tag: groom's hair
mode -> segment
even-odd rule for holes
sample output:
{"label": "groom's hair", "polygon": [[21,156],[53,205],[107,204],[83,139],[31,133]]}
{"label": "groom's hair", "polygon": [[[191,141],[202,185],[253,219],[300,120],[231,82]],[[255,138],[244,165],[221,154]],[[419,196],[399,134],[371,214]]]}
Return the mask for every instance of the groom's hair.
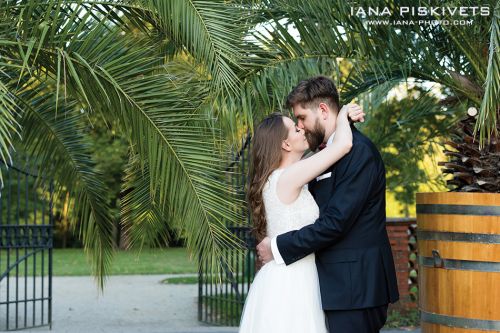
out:
{"label": "groom's hair", "polygon": [[316,107],[321,102],[328,104],[334,111],[338,112],[340,108],[339,95],[336,86],[332,80],[324,76],[316,76],[300,82],[290,93],[287,98],[286,103],[287,108],[293,108],[294,105],[299,105],[304,108]]}

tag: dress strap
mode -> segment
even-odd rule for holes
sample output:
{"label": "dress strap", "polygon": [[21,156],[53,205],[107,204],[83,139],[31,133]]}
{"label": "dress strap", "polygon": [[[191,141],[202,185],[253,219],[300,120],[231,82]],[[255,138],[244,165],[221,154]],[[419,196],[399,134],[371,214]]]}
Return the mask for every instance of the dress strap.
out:
{"label": "dress strap", "polygon": [[281,168],[282,169],[277,169],[272,172],[269,178],[269,185],[268,192],[272,201],[282,206],[288,207],[292,206],[290,204],[286,204],[281,201],[278,196],[277,189],[277,183],[281,175],[285,169]]}
{"label": "dress strap", "polygon": [[280,176],[285,169],[281,168],[282,169],[275,169],[271,174],[269,178],[270,184],[273,186],[271,187],[275,187]]}

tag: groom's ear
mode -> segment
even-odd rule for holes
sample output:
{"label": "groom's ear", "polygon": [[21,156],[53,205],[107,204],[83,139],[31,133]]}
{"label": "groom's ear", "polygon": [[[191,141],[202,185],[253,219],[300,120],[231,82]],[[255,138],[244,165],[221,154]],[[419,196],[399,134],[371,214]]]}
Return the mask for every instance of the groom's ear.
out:
{"label": "groom's ear", "polygon": [[325,103],[319,103],[319,108],[321,113],[320,117],[324,120],[328,119],[330,111],[330,110],[329,106]]}

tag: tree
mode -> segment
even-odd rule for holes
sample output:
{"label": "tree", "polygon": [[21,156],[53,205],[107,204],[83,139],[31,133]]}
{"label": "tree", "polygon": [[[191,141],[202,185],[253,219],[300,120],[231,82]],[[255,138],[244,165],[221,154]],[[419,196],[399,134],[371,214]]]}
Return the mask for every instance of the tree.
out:
{"label": "tree", "polygon": [[186,234],[188,247],[200,258],[211,261],[214,268],[220,268],[226,246],[238,247],[238,243],[225,227],[225,220],[239,220],[234,208],[237,204],[221,175],[225,163],[221,132],[214,124],[210,108],[213,97],[232,90],[238,79],[236,72],[239,66],[241,34],[238,9],[223,2],[181,1],[8,1],[0,3],[0,108],[0,153],[4,161],[10,162],[10,148],[19,140],[41,168],[55,178],[61,196],[68,189],[78,223],[78,231],[93,260],[93,270],[101,287],[109,269],[113,251],[113,223],[107,195],[109,189],[91,154],[90,143],[86,130],[91,114],[107,123],[118,123],[118,128],[127,138],[130,149],[128,171],[123,186],[126,198],[122,207],[122,216],[132,239],[140,243],[146,229],[164,228],[164,223],[174,221]]}
{"label": "tree", "polygon": [[[167,223],[186,235],[188,248],[203,260],[210,260],[215,269],[224,266],[224,248],[239,246],[225,226],[227,221],[243,221],[238,212],[241,205],[223,178],[228,152],[241,148],[244,137],[252,133],[254,121],[275,109],[280,109],[287,93],[301,79],[320,73],[334,78],[341,90],[343,101],[371,99],[410,79],[423,84],[438,84],[443,95],[439,103],[449,113],[472,106],[481,108],[478,125],[483,143],[495,133],[498,109],[499,65],[498,1],[486,1],[495,15],[475,17],[473,26],[416,25],[412,26],[370,25],[367,18],[351,15],[350,9],[356,2],[281,0],[188,1],[178,0],[64,1],[60,0],[30,1],[11,0],[0,3],[0,157],[9,163],[9,148],[18,141],[37,158],[40,168],[51,171],[61,189],[68,189],[79,221],[79,231],[85,246],[92,253],[94,271],[102,287],[113,254],[113,223],[106,195],[109,187],[95,166],[86,130],[92,117],[114,126],[128,141],[129,151],[122,190],[121,216],[130,239],[139,244],[159,236]],[[369,0],[363,6],[398,8],[412,5],[411,1]],[[434,2],[424,1],[420,6],[431,6]],[[460,3],[473,6],[472,0]],[[429,102],[430,95],[421,99]]]}
{"label": "tree", "polygon": [[[259,1],[261,14],[269,18],[269,33],[261,36],[265,43],[277,45],[288,60],[311,59],[334,59],[351,62],[351,69],[347,75],[340,72],[335,76],[340,87],[342,100],[348,102],[355,97],[361,100],[375,96],[385,97],[390,89],[411,79],[421,85],[438,89],[442,95],[438,103],[443,114],[464,114],[469,107],[478,108],[479,112],[473,133],[468,133],[471,144],[492,158],[482,158],[481,163],[468,163],[466,171],[454,162],[448,163],[445,171],[475,182],[475,186],[468,186],[467,190],[500,192],[500,184],[494,181],[498,174],[492,176],[491,172],[498,169],[498,117],[500,110],[500,2],[496,0],[485,1],[480,4],[472,1],[420,1],[418,7],[426,8],[437,7],[446,9],[438,15],[430,12],[417,18],[430,24],[398,24],[394,21],[413,18],[407,16],[402,18],[399,9],[416,7],[413,1],[375,0],[364,1],[362,5],[355,1],[339,2],[319,0],[305,2],[297,0]],[[479,5],[488,9],[489,15],[470,14],[471,24],[465,26],[461,24],[447,24],[442,21],[455,22],[462,18],[454,16],[446,8],[466,7],[479,9]],[[364,14],[357,14],[360,7],[366,12],[368,8],[388,8],[388,14],[383,18],[393,23],[385,24],[373,24],[374,18]],[[454,146],[461,153],[468,148],[459,143]],[[424,106],[428,99],[423,96],[416,106]],[[459,184],[458,179],[450,184]],[[473,139],[479,133],[479,140]],[[428,112],[435,112],[433,107]]]}
{"label": "tree", "polygon": [[451,111],[442,112],[439,100],[420,87],[416,86],[407,89],[402,89],[399,97],[394,96],[378,104],[374,103],[374,100],[366,101],[365,109],[370,110],[371,120],[359,127],[375,144],[380,150],[386,169],[387,187],[394,195],[396,200],[403,205],[403,213],[406,218],[410,216],[410,206],[415,205],[415,194],[423,183],[431,184],[435,187],[443,187],[444,180],[440,178],[431,180],[423,162],[428,155],[434,156],[441,149],[444,142],[442,135],[448,132],[457,119]]}

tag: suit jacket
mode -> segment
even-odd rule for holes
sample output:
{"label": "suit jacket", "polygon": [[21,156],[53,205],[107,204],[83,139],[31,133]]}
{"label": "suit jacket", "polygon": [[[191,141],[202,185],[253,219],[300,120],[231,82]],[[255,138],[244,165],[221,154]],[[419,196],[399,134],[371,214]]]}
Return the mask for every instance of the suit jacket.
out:
{"label": "suit jacket", "polygon": [[[346,310],[373,307],[395,302],[399,297],[393,257],[386,229],[385,196],[386,182],[384,164],[378,151],[370,140],[353,127],[353,146],[350,152],[324,173],[320,180],[313,180],[308,186],[320,209],[320,216],[314,223],[298,230],[287,232],[277,237],[278,249],[287,266],[315,251],[321,292],[323,310]],[[331,172],[331,177],[326,176]]]}

